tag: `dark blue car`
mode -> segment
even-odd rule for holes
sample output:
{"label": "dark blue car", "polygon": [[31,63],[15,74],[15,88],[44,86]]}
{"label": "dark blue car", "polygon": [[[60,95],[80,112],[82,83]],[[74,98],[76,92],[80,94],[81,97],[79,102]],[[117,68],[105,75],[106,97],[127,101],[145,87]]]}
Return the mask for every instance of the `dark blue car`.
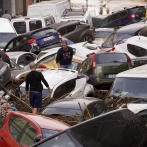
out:
{"label": "dark blue car", "polygon": [[26,33],[25,33],[14,38],[10,41],[8,43],[5,47],[4,50],[5,52],[20,51],[24,51],[37,53],[46,48],[50,46],[53,46],[57,44],[61,45],[62,39],[60,33],[51,28],[47,27],[49,28],[44,28],[36,30]]}
{"label": "dark blue car", "polygon": [[101,21],[99,25],[95,28],[109,28],[123,26],[130,24],[139,22],[140,21],[144,18],[145,18],[146,12],[146,10],[144,6],[135,6],[137,7],[127,8],[123,8],[125,9],[117,12],[115,12],[109,15]]}

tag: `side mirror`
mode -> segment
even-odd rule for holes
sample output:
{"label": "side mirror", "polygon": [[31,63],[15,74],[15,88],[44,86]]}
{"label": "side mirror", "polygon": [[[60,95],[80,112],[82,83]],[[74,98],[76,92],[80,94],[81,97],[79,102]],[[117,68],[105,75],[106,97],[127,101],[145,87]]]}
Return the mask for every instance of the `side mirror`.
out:
{"label": "side mirror", "polygon": [[42,134],[40,134],[34,138],[34,143],[35,143],[39,142],[42,136]]}

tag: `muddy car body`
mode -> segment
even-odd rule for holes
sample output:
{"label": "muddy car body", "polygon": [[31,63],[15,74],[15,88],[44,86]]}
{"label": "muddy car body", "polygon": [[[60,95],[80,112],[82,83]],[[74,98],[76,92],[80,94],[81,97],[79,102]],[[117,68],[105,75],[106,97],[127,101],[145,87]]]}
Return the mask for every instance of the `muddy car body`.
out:
{"label": "muddy car body", "polygon": [[109,52],[113,51],[111,52],[125,53],[132,59],[138,57],[142,57],[147,55],[147,48],[146,44],[147,40],[147,37],[141,36],[134,36],[126,40],[120,41],[118,44],[117,42],[115,46],[114,44],[114,47],[110,50],[109,51]]}
{"label": "muddy car body", "polygon": [[[56,63],[56,55],[54,56],[49,58],[45,60],[41,60],[43,61],[37,63],[36,66],[37,68],[46,69],[58,68],[58,65]],[[82,63],[86,58],[87,57],[76,56],[78,55],[73,55],[71,66],[71,69],[74,70],[78,70]]]}
{"label": "muddy car body", "polygon": [[[60,68],[62,69],[53,69],[47,70],[42,72],[52,91],[52,93],[51,97],[55,98],[56,99],[61,98],[65,98],[66,96],[71,97],[85,97],[94,96],[94,90],[93,86],[87,83],[88,78],[86,75],[82,74],[80,76],[77,71],[73,70],[64,69]],[[48,89],[46,88],[44,84],[43,85],[43,89],[42,94],[49,95]],[[24,93],[25,89],[25,82],[21,85],[20,86],[20,92]]]}
{"label": "muddy car body", "polygon": [[123,53],[102,53],[100,54],[94,54],[90,56],[84,61],[83,62],[78,70],[81,73],[83,73],[89,76],[90,78],[89,83],[95,86],[103,85],[107,85],[112,84],[115,78],[116,74],[117,74],[123,71],[133,68],[133,67],[128,56]]}
{"label": "muddy car body", "polygon": [[112,111],[83,122],[57,134],[51,137],[45,139],[36,144],[31,146],[32,147],[48,147],[48,146],[52,147],[56,146],[57,147],[87,147],[122,147],[141,147],[146,146],[147,136],[147,129],[144,123],[141,122],[130,110],[126,109],[121,109],[123,110],[118,110]]}
{"label": "muddy car body", "polygon": [[[97,116],[103,113],[105,113],[109,110],[107,110],[107,106],[103,100],[91,97],[86,97],[82,98],[66,98],[59,100],[56,101],[50,104],[44,109],[42,113],[44,114],[48,114],[53,115],[51,114],[61,115],[65,115],[72,116],[72,117],[76,118],[76,114],[80,121],[84,121],[85,119],[84,117],[88,118]],[[80,103],[81,108],[80,110],[79,104]],[[84,115],[85,116],[83,116],[82,112],[83,110]],[[85,103],[86,105],[83,104]],[[81,110],[82,108],[82,111]]]}
{"label": "muddy car body", "polygon": [[36,56],[37,57],[35,54],[28,52],[7,52],[7,54],[12,61],[13,61],[18,65],[22,67],[24,67],[35,60],[36,60]]}
{"label": "muddy car body", "polygon": [[112,49],[113,46],[117,43],[126,39],[128,39],[134,36],[138,36],[139,31],[147,25],[147,23],[144,19],[143,21],[129,25],[123,27],[119,29],[114,33],[112,33],[102,45],[101,47],[101,51],[104,52],[108,50]]}
{"label": "muddy car body", "polygon": [[147,56],[142,56],[144,57],[140,57],[132,59],[132,61],[135,67],[141,66],[147,64]]}
{"label": "muddy car body", "polygon": [[132,101],[136,102],[140,100],[147,100],[147,94],[146,90],[147,84],[147,65],[142,65],[144,66],[141,66],[125,71],[118,74],[117,74],[114,82],[111,88],[108,96],[113,97],[113,96],[117,96],[122,97],[123,95],[127,98],[132,98]]}
{"label": "muddy car body", "polygon": [[18,36],[14,38],[8,42],[4,49],[4,52],[15,52],[19,51],[32,52],[36,53],[36,54],[47,47],[50,47],[56,45],[61,45],[62,40],[61,37],[60,33],[57,32],[53,29],[49,27],[45,27],[47,28],[43,28],[31,31]]}
{"label": "muddy car body", "polygon": [[107,16],[107,17],[103,19],[101,23],[96,27],[99,28],[104,28],[104,27],[106,28],[111,27],[109,28],[114,27],[125,26],[130,24],[139,22],[140,21],[144,18],[145,18],[146,10],[144,6],[135,6],[137,7],[128,8],[124,8],[124,9],[117,12],[111,12],[113,13]]}
{"label": "muddy car body", "polygon": [[86,41],[92,42],[94,39],[94,34],[92,30],[91,28],[90,30],[90,25],[85,23],[81,23],[80,21],[68,21],[66,22],[62,22],[54,24],[49,26],[50,27],[54,29],[60,33],[63,37],[65,37],[70,40],[74,42],[75,43]]}
{"label": "muddy car body", "polygon": [[41,134],[40,140],[53,135],[59,132],[68,128],[69,128],[69,126],[65,124],[51,118],[46,117],[29,113],[22,112],[18,112],[14,111],[16,112],[11,112],[5,117],[0,121],[0,145],[1,147],[10,146],[20,147],[24,145],[28,145],[29,146],[33,144],[34,144],[34,140],[36,137],[36,136]]}

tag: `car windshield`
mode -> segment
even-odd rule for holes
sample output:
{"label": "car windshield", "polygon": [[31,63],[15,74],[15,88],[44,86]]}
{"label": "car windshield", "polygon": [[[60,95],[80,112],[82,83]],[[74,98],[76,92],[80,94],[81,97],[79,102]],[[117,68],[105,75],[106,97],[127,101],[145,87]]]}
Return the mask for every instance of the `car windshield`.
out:
{"label": "car windshield", "polygon": [[126,55],[122,53],[123,54],[119,53],[121,54],[113,53],[115,54],[109,53],[107,54],[98,54],[96,57],[96,63],[98,64],[113,63],[122,63],[123,61],[123,63],[128,61],[127,56]]}
{"label": "car windshield", "polygon": [[4,48],[10,40],[14,38],[15,36],[16,38],[16,34],[14,33],[0,33],[0,49],[4,49]]}
{"label": "car windshield", "polygon": [[49,28],[45,29],[41,29],[37,31],[34,32],[34,34],[33,32],[31,36],[34,37],[38,37],[36,38],[48,35],[52,33],[57,32],[53,29]]}
{"label": "car windshield", "polygon": [[110,91],[109,95],[110,97],[114,95],[117,96],[121,97],[125,95],[127,96],[125,97],[140,98],[146,98],[147,100],[147,78],[116,78]]}
{"label": "car windshield", "polygon": [[59,108],[55,107],[48,107],[41,113],[48,114],[58,114],[67,115],[75,117],[78,116],[79,119],[83,118],[82,117],[82,113],[80,109],[75,109],[69,108],[71,109],[65,108],[61,108],[57,107]]}
{"label": "car windshield", "polygon": [[41,131],[42,131],[43,139],[51,136],[59,132],[60,131],[53,130],[42,128]]}
{"label": "car windshield", "polygon": [[72,141],[68,136],[66,133],[64,133],[51,139],[46,141],[39,145],[37,146],[40,147],[76,147]]}
{"label": "car windshield", "polygon": [[125,39],[127,39],[131,37],[133,37],[129,34],[120,34],[114,33],[110,35],[104,43],[103,42],[102,48],[112,48],[116,43],[121,41]]}

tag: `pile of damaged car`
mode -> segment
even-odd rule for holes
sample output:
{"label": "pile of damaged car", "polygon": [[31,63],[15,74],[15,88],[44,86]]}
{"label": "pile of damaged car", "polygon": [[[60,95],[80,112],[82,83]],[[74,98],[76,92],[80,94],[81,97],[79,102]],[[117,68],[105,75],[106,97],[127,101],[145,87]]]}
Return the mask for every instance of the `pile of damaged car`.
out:
{"label": "pile of damaged car", "polygon": [[[129,1],[103,0],[98,1],[94,0],[37,0],[29,1],[14,2],[10,4],[12,8],[7,7],[5,2],[0,3],[5,6],[0,9],[0,40],[0,147],[147,147],[147,48],[147,22],[146,7],[147,3],[143,1],[138,2],[133,0]],[[9,10],[3,10],[4,8]]]}

